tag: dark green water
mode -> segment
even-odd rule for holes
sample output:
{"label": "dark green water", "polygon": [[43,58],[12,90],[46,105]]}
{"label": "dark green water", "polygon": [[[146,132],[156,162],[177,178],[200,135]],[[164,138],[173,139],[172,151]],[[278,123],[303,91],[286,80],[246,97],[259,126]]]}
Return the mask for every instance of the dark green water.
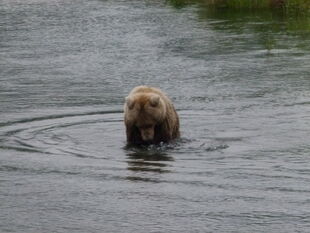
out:
{"label": "dark green water", "polygon": [[[282,232],[308,232],[310,227],[310,20],[285,17],[271,12],[253,12],[209,11],[201,5],[182,5],[167,1],[81,0],[54,1],[40,0],[2,0],[0,4],[0,232],[82,232]],[[143,84],[159,87],[171,97],[180,115],[182,139],[175,144],[136,149],[126,149],[122,107],[124,98],[133,87]]]}

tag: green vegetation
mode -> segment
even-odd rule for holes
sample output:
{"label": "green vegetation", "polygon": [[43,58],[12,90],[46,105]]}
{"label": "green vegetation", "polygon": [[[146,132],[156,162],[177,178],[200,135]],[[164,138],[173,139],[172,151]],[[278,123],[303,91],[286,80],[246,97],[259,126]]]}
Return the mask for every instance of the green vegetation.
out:
{"label": "green vegetation", "polygon": [[206,0],[205,3],[211,6],[225,8],[238,8],[236,9],[245,8],[252,9],[265,8],[269,7],[269,0],[212,0],[208,1]]}
{"label": "green vegetation", "polygon": [[211,6],[217,7],[234,8],[242,8],[253,9],[272,8],[281,9],[286,13],[302,14],[306,14],[310,12],[310,0],[205,0],[207,1],[205,2]]}
{"label": "green vegetation", "polygon": [[310,0],[170,0],[171,3],[177,7],[182,7],[182,6],[194,3],[198,3],[206,5],[211,8],[218,8],[239,9],[257,10],[262,9],[273,9],[284,12],[285,14],[306,15],[310,14]]}
{"label": "green vegetation", "polygon": [[309,14],[310,12],[310,0],[286,0],[285,3],[284,8],[287,13],[307,14]]}

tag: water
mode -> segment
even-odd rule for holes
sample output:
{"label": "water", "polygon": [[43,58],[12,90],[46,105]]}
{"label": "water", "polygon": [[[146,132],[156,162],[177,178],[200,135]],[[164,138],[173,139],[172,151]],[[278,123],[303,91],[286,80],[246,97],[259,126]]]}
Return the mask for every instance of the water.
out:
{"label": "water", "polygon": [[[269,13],[219,12],[206,10],[202,5],[180,5],[175,2],[157,1],[93,0],[89,1],[2,0],[0,6],[0,232],[225,232],[308,232],[310,228],[310,144],[310,40],[309,19],[290,19]],[[133,87],[142,84],[156,86],[167,92],[173,101],[180,115],[182,139],[174,144],[139,148],[126,148],[122,104],[125,97]]]}

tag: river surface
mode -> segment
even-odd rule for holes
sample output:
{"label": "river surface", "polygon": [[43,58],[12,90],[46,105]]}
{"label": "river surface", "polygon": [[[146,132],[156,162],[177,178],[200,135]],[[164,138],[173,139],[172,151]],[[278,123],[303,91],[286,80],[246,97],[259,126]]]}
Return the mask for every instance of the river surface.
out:
{"label": "river surface", "polygon": [[[47,233],[84,232],[245,232],[310,232],[310,21],[305,19],[293,19],[267,12],[234,12],[210,10],[199,4],[181,4],[177,1],[125,0],[26,0],[1,0],[0,8],[0,232]],[[159,87],[170,96],[180,116],[182,138],[173,144],[127,149],[122,108],[124,98],[133,87],[143,84]]]}

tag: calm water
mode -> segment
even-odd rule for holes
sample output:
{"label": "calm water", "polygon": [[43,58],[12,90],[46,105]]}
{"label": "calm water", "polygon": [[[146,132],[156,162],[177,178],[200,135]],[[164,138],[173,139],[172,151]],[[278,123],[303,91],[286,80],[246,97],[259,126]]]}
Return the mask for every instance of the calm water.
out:
{"label": "calm water", "polygon": [[[1,0],[0,6],[0,232],[48,233],[53,232],[243,232],[310,232],[310,19],[287,19],[270,13],[211,12],[198,5],[182,6],[164,1],[136,0],[65,0]],[[171,97],[180,115],[182,139],[175,144],[132,149],[126,148],[122,109],[123,99],[133,87],[143,84],[161,87]]]}

